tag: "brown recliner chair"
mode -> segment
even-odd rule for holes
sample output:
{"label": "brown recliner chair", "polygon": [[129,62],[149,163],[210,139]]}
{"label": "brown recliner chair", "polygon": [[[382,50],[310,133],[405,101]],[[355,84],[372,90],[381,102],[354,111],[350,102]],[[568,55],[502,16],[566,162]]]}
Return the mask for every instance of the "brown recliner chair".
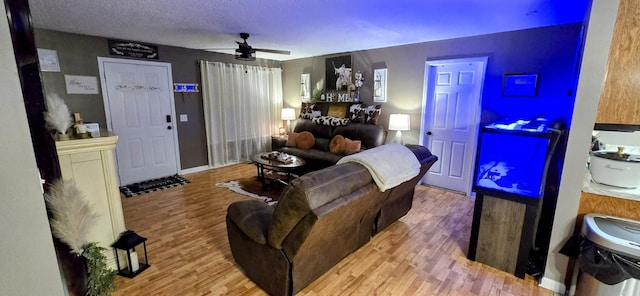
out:
{"label": "brown recliner chair", "polygon": [[379,191],[367,169],[356,163],[345,163],[307,174],[293,181],[285,189],[275,208],[256,200],[249,200],[236,202],[229,206],[226,220],[230,246],[235,260],[249,278],[271,295],[291,295],[301,290],[344,258],[369,241],[374,233],[374,223],[379,210],[388,193]]}
{"label": "brown recliner chair", "polygon": [[411,150],[419,161],[421,165],[419,174],[411,179],[402,183],[395,187],[388,190],[388,195],[380,209],[379,214],[376,220],[375,229],[376,233],[384,229],[408,213],[411,208],[416,186],[428,171],[438,159],[438,157],[432,154],[426,147],[419,145],[413,145],[409,144],[405,146]]}

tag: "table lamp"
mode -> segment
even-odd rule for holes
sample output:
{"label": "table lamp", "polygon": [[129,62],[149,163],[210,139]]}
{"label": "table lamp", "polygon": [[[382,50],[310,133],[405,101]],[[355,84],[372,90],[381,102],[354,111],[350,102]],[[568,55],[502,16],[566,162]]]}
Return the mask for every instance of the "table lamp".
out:
{"label": "table lamp", "polygon": [[410,118],[408,114],[391,114],[389,121],[389,130],[397,130],[395,138],[394,143],[398,143],[403,144],[401,131],[410,130]]}
{"label": "table lamp", "polygon": [[287,120],[287,132],[290,133],[291,131],[291,120],[295,120],[295,109],[291,108],[283,108],[281,112],[281,119],[283,120]]}

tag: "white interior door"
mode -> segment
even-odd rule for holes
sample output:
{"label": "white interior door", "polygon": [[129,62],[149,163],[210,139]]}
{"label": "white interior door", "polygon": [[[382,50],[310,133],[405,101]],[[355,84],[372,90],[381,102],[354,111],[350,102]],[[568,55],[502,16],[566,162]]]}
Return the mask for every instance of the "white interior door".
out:
{"label": "white interior door", "polygon": [[98,57],[100,70],[108,129],[117,134],[119,138],[116,148],[116,155],[120,184],[125,185],[133,183],[177,174],[179,168],[177,153],[177,135],[175,129],[175,114],[172,87],[171,65],[167,63],[107,58]]}
{"label": "white interior door", "polygon": [[424,183],[464,193],[469,196],[471,192],[472,169],[474,164],[479,116],[479,107],[487,58],[474,58],[440,61],[430,61],[426,63],[425,76],[425,95],[422,130],[420,143],[428,147],[433,154],[437,155],[439,159],[428,172],[423,179]]}

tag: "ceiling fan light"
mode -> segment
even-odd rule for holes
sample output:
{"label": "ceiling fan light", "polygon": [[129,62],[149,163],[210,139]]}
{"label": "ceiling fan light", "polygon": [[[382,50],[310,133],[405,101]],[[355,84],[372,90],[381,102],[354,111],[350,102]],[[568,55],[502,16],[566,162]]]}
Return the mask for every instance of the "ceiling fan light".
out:
{"label": "ceiling fan light", "polygon": [[235,52],[235,57],[237,60],[250,61],[255,61],[256,59],[255,51],[251,50],[247,51],[246,50],[236,49]]}

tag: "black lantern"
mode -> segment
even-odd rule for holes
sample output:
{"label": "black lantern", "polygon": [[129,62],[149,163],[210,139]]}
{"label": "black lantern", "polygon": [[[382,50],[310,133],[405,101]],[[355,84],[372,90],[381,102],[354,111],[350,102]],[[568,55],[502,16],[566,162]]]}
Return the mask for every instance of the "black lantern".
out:
{"label": "black lantern", "polygon": [[[124,276],[130,278],[134,277],[149,267],[146,246],[146,238],[140,236],[133,231],[128,230],[121,233],[119,239],[111,245],[114,249],[118,271],[118,275]],[[141,262],[135,249],[139,244],[143,244],[144,256],[144,263]],[[122,267],[120,266],[119,253],[123,255],[126,251],[126,262],[126,266]]]}

